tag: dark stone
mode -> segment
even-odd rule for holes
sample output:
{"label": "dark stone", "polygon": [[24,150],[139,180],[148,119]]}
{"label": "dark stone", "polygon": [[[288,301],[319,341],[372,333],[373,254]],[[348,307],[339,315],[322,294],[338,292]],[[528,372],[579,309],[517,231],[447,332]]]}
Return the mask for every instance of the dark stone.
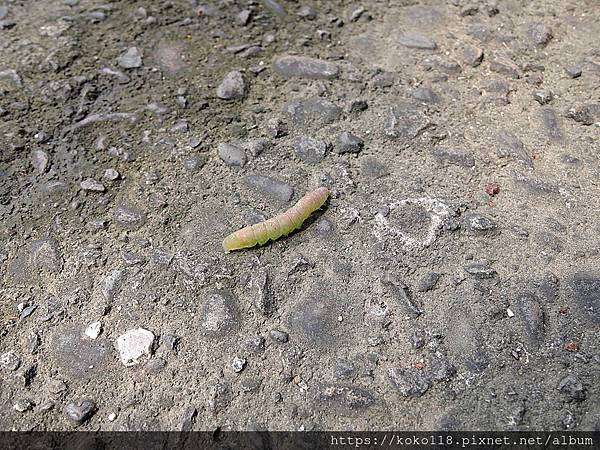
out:
{"label": "dark stone", "polygon": [[423,49],[434,50],[437,48],[437,44],[430,38],[426,36],[419,33],[409,31],[401,34],[399,40],[400,44],[406,47],[410,48]]}
{"label": "dark stone", "polygon": [[382,284],[403,309],[403,312],[413,317],[417,317],[423,313],[422,306],[414,298],[407,285],[399,279],[394,274],[387,273],[382,278]]}
{"label": "dark stone", "polygon": [[509,156],[516,160],[521,162],[529,167],[533,167],[533,161],[530,155],[526,151],[523,142],[514,134],[506,130],[501,130],[498,134],[499,147],[498,148],[498,155],[501,157],[505,157]]}
{"label": "dark stone", "polygon": [[560,125],[559,120],[556,113],[553,109],[547,108],[542,111],[542,120],[548,136],[551,140],[559,142],[563,140],[563,137]]}
{"label": "dark stone", "polygon": [[520,293],[516,299],[516,305],[520,314],[521,320],[525,329],[526,334],[531,343],[538,344],[545,338],[545,314],[537,297],[530,293]]}
{"label": "dark stone", "polygon": [[407,141],[414,138],[420,134],[429,124],[427,117],[415,107],[409,104],[399,104],[390,108],[384,127],[384,132],[387,137]]}
{"label": "dark stone", "polygon": [[570,374],[561,379],[557,387],[558,390],[565,395],[568,401],[582,401],[586,399],[586,391],[583,385],[576,375]]}
{"label": "dark stone", "polygon": [[351,133],[344,131],[338,137],[337,145],[334,148],[336,152],[340,154],[347,153],[359,153],[362,149],[364,145],[364,141],[360,138]]}
{"label": "dark stone", "polygon": [[535,91],[533,95],[534,99],[541,105],[544,105],[549,103],[553,100],[553,95],[551,91]]}
{"label": "dark stone", "polygon": [[467,273],[478,279],[488,279],[496,277],[497,273],[495,269],[490,266],[489,262],[477,262],[467,265],[464,269]]}
{"label": "dark stone", "polygon": [[285,332],[280,330],[274,329],[275,330],[271,330],[269,334],[272,340],[278,343],[284,343],[288,342],[289,338],[289,334]]}
{"label": "dark stone", "polygon": [[311,296],[295,305],[290,314],[288,320],[289,325],[292,330],[310,342],[327,345],[333,344],[333,331],[337,324],[336,316],[334,308],[336,299],[331,298],[331,294],[317,293],[313,293]]}
{"label": "dark stone", "polygon": [[439,273],[434,272],[430,272],[421,279],[417,285],[417,290],[420,292],[426,292],[434,289],[438,282],[441,276]]}
{"label": "dark stone", "polygon": [[368,109],[368,104],[366,101],[362,100],[354,100],[356,101],[352,101],[348,109],[351,114],[356,114],[364,111]]}
{"label": "dark stone", "polygon": [[229,291],[223,290],[216,290],[211,292],[202,307],[200,316],[201,320],[200,325],[201,329],[208,335],[212,337],[221,337],[238,327],[239,318],[237,308],[237,301]]}
{"label": "dark stone", "polygon": [[344,359],[336,359],[333,370],[334,377],[338,379],[349,379],[354,377],[356,373],[356,368],[352,362]]}
{"label": "dark stone", "polygon": [[375,403],[375,397],[367,390],[358,386],[348,385],[327,384],[322,386],[317,395],[317,398],[322,401],[353,410],[363,410],[368,408]]}
{"label": "dark stone", "polygon": [[342,112],[341,108],[326,100],[318,98],[313,98],[305,100],[295,100],[291,102],[286,106],[285,111],[290,117],[295,126],[311,126],[318,127],[335,122],[340,118]]}
{"label": "dark stone", "polygon": [[428,377],[432,380],[437,382],[442,381],[447,381],[456,374],[456,367],[452,364],[448,358],[440,353],[436,353],[428,357],[426,367],[426,372]]}
{"label": "dark stone", "polygon": [[92,340],[84,337],[80,329],[73,329],[56,335],[52,341],[52,347],[55,351],[56,358],[58,365],[73,376],[79,379],[87,379],[96,371],[100,369],[105,361],[107,350],[103,344],[97,340]]}
{"label": "dark stone", "polygon": [[518,79],[521,78],[521,73],[517,65],[512,61],[507,58],[498,57],[490,61],[490,70],[493,72],[508,76],[514,79]]}
{"label": "dark stone", "polygon": [[404,397],[420,397],[431,387],[432,383],[431,381],[424,371],[414,368],[399,368],[401,369],[390,368],[388,371],[388,377],[394,387],[399,390]]}
{"label": "dark stone", "polygon": [[579,105],[569,108],[566,115],[567,117],[572,119],[579,123],[587,126],[592,125],[595,123],[600,122],[600,103],[595,103],[593,104],[587,104]]}

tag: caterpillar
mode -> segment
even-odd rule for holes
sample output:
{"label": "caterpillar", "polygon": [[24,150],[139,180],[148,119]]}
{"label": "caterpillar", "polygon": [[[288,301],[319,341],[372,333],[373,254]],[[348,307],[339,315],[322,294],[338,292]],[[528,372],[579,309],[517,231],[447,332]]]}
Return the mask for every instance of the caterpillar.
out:
{"label": "caterpillar", "polygon": [[296,229],[300,228],[303,223],[310,215],[324,204],[329,195],[329,191],[326,187],[321,187],[305,195],[292,207],[286,211],[274,217],[267,220],[241,229],[228,235],[223,241],[223,247],[226,253],[234,250],[252,247],[256,245],[262,245],[271,240],[275,240],[290,233]]}

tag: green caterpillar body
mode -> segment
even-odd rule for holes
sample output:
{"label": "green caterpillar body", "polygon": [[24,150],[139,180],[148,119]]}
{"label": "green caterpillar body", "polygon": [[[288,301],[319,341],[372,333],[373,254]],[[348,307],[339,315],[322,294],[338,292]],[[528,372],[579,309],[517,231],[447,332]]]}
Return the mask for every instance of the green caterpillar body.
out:
{"label": "green caterpillar body", "polygon": [[226,253],[234,250],[252,247],[256,245],[262,245],[271,240],[275,240],[290,233],[296,229],[300,228],[303,223],[310,215],[324,204],[329,195],[329,189],[322,187],[303,196],[293,207],[282,213],[268,220],[249,226],[243,228],[227,236],[223,242],[223,247]]}

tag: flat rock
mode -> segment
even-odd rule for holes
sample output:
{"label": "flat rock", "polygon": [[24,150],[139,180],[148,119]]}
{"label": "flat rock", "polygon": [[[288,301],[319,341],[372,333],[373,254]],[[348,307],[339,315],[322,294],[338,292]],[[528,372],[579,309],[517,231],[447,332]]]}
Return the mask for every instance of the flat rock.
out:
{"label": "flat rock", "polygon": [[429,121],[425,115],[414,106],[409,104],[399,104],[390,108],[384,127],[384,133],[387,137],[404,141],[409,141],[417,136],[429,125]]}
{"label": "flat rock", "polygon": [[152,348],[155,338],[154,333],[142,328],[138,328],[129,330],[117,338],[116,346],[121,362],[128,367],[136,365],[140,363],[140,360],[144,355],[150,357],[152,354]]}
{"label": "flat rock", "polygon": [[141,67],[142,63],[142,52],[136,47],[131,47],[121,55],[117,60],[118,65],[123,68],[128,69],[137,68]]}
{"label": "flat rock", "polygon": [[352,410],[362,410],[367,409],[375,403],[375,398],[371,392],[364,388],[352,385],[330,384],[324,384],[319,390],[317,394],[317,399],[322,402],[335,406],[345,408]]}
{"label": "flat rock", "polygon": [[238,71],[230,71],[224,78],[217,88],[216,93],[220,99],[229,100],[244,98],[247,94],[247,85],[242,74]]}
{"label": "flat rock", "polygon": [[247,158],[245,153],[243,149],[235,145],[227,143],[221,143],[218,147],[218,154],[220,158],[223,162],[229,166],[242,167],[247,163]]}
{"label": "flat rock", "polygon": [[552,33],[549,27],[544,24],[540,22],[530,23],[528,29],[528,34],[532,41],[535,46],[542,47],[546,46],[553,37]]}
{"label": "flat rock", "polygon": [[576,375],[570,374],[560,380],[558,384],[557,389],[563,394],[564,394],[568,401],[582,401],[586,399],[586,391],[583,385]]}
{"label": "flat rock", "polygon": [[80,183],[80,187],[84,190],[87,191],[100,192],[104,192],[106,189],[104,185],[100,182],[91,178],[87,178]]}
{"label": "flat rock", "polygon": [[37,172],[42,173],[46,172],[49,165],[49,156],[45,151],[41,150],[34,150],[31,154],[31,163],[33,167]]}
{"label": "flat rock", "polygon": [[80,424],[86,421],[92,417],[97,410],[97,407],[94,401],[87,399],[79,401],[69,403],[65,406],[64,411],[68,419],[76,424]]}
{"label": "flat rock", "polygon": [[126,229],[132,230],[136,230],[140,228],[145,224],[146,220],[146,216],[144,212],[140,209],[136,207],[125,204],[119,204],[115,209],[113,215],[115,220],[117,224]]}
{"label": "flat rock", "polygon": [[433,156],[437,159],[442,162],[456,165],[467,168],[471,168],[475,166],[475,160],[473,154],[469,150],[461,148],[439,147],[435,147],[431,152]]}
{"label": "flat rock", "polygon": [[294,191],[293,187],[288,184],[266,176],[252,174],[246,175],[246,181],[249,185],[270,196],[282,202],[289,202],[293,195]]}
{"label": "flat rock", "polygon": [[405,397],[421,397],[432,385],[431,381],[424,371],[416,368],[402,368],[398,369],[394,368],[390,368],[388,371],[388,377],[394,387]]}
{"label": "flat rock", "polygon": [[68,330],[58,334],[52,339],[52,348],[54,349],[56,360],[59,366],[72,376],[79,378],[88,378],[92,375],[94,371],[102,367],[106,357],[107,351],[102,342],[85,338],[80,328]]}
{"label": "flat rock", "polygon": [[200,318],[200,327],[203,332],[212,337],[219,337],[224,336],[229,332],[235,329],[238,325],[239,317],[236,304],[237,300],[229,291],[221,289],[213,291],[209,294],[202,307]]}
{"label": "flat rock", "polygon": [[322,161],[327,153],[328,145],[323,141],[306,136],[301,136],[294,142],[294,150],[297,156],[302,160],[310,164],[316,164]]}
{"label": "flat rock", "polygon": [[339,154],[350,153],[359,153],[363,149],[364,145],[364,141],[357,136],[349,132],[345,131],[338,135],[337,143],[334,147],[334,151]]}
{"label": "flat rock", "polygon": [[507,130],[503,129],[497,134],[498,144],[498,148],[497,153],[499,157],[509,157],[524,164],[529,167],[533,167],[533,161],[531,157],[527,152],[523,143],[515,134]]}
{"label": "flat rock", "polygon": [[335,122],[339,119],[342,113],[342,109],[331,102],[317,97],[318,98],[310,98],[306,100],[294,100],[287,104],[285,108],[285,112],[291,119],[293,124],[297,126],[313,126],[318,127]]}
{"label": "flat rock", "polygon": [[520,293],[517,297],[515,302],[519,312],[519,315],[523,324],[527,338],[534,344],[538,344],[544,339],[545,333],[545,314],[540,303],[538,298],[534,295],[530,293]]}
{"label": "flat rock", "polygon": [[286,56],[288,55],[274,58],[272,66],[275,72],[287,78],[300,77],[298,78],[321,79],[332,79],[338,76],[339,70],[336,65],[327,61],[301,56]]}
{"label": "flat rock", "polygon": [[437,46],[436,42],[430,38],[422,34],[408,31],[401,34],[399,40],[400,44],[406,47],[411,48],[422,49],[435,50]]}

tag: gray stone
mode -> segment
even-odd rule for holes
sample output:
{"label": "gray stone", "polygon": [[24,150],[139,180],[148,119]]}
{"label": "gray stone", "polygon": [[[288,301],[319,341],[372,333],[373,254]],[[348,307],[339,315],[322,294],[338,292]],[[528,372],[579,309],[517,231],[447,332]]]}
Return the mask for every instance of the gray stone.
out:
{"label": "gray stone", "polygon": [[456,368],[450,361],[447,357],[438,352],[429,357],[427,360],[426,369],[427,376],[433,381],[437,382],[442,381],[446,381],[453,377],[456,373]]}
{"label": "gray stone", "polygon": [[521,78],[521,72],[516,64],[511,60],[506,57],[499,56],[490,61],[490,70],[493,72],[498,73],[502,75],[508,76],[514,79],[518,79]]}
{"label": "gray stone", "polygon": [[295,126],[313,126],[318,127],[335,122],[340,118],[342,112],[341,108],[326,100],[319,98],[312,98],[305,100],[295,100],[287,104],[284,111],[290,116]]}
{"label": "gray stone", "polygon": [[583,385],[576,375],[570,374],[560,380],[558,384],[557,388],[561,393],[565,395],[568,401],[582,401],[586,399],[586,391]]}
{"label": "gray stone", "polygon": [[364,145],[364,141],[360,138],[349,132],[345,131],[338,135],[337,143],[334,147],[335,152],[340,154],[347,153],[358,153],[362,150]]}
{"label": "gray stone", "polygon": [[553,95],[551,91],[535,91],[533,95],[534,99],[541,105],[543,105],[547,104],[553,99]]}
{"label": "gray stone", "polygon": [[443,163],[447,163],[456,165],[467,168],[471,168],[475,166],[475,160],[471,151],[461,148],[435,147],[431,152],[434,157]]}
{"label": "gray stone", "polygon": [[430,379],[426,375],[424,371],[414,368],[402,368],[398,369],[394,368],[390,368],[388,371],[388,377],[394,387],[405,397],[420,397],[431,387],[432,383]]}
{"label": "gray stone", "polygon": [[529,24],[528,33],[534,45],[540,47],[544,47],[553,38],[552,33],[549,27],[542,23],[537,22]]}
{"label": "gray stone", "polygon": [[115,269],[111,271],[102,279],[100,287],[100,291],[102,295],[107,302],[112,302],[117,294],[121,288],[122,283],[124,276],[124,272],[119,269]]}
{"label": "gray stone", "polygon": [[287,135],[288,131],[287,126],[285,122],[278,118],[271,118],[267,120],[265,128],[268,135],[274,138],[279,138]]}
{"label": "gray stone", "polygon": [[413,296],[412,293],[407,285],[395,275],[391,273],[386,273],[381,279],[382,284],[393,298],[397,301],[402,310],[403,313],[415,318],[423,313],[422,306]]}
{"label": "gray stone", "polygon": [[467,45],[462,48],[462,61],[466,64],[472,67],[476,67],[480,65],[483,60],[484,54],[483,50],[481,48]]}
{"label": "gray stone", "polygon": [[421,87],[416,89],[411,92],[411,96],[415,99],[422,102],[430,104],[435,104],[440,102],[439,96],[430,88]]}
{"label": "gray stone", "polygon": [[138,328],[129,330],[117,338],[116,346],[121,362],[128,367],[136,365],[140,363],[140,359],[144,356],[150,357],[152,354],[152,349],[155,338],[154,333],[142,328]]}
{"label": "gray stone", "polygon": [[430,272],[421,279],[417,285],[417,290],[420,292],[426,292],[434,289],[438,282],[441,276],[439,273],[434,272]]}
{"label": "gray stone", "polygon": [[301,56],[278,56],[273,61],[273,70],[277,73],[287,78],[300,77],[298,78],[321,79],[332,79],[338,76],[339,70],[336,65],[327,61]]}
{"label": "gray stone", "polygon": [[264,352],[265,348],[265,339],[261,336],[252,336],[244,341],[241,346],[246,350],[252,353],[257,354]]}
{"label": "gray stone", "polygon": [[28,399],[18,399],[13,406],[13,409],[18,412],[22,413],[30,410],[33,409],[34,404]]}
{"label": "gray stone", "polygon": [[484,261],[482,262],[477,262],[469,264],[465,267],[465,271],[476,278],[481,280],[486,279],[494,278],[497,274],[496,270],[491,267],[488,261]]}
{"label": "gray stone", "polygon": [[295,305],[289,315],[288,320],[289,325],[295,336],[298,336],[313,344],[329,345],[333,343],[333,329],[337,324],[337,316],[334,311],[335,300],[322,293],[318,295],[313,293],[310,297],[304,299]]}
{"label": "gray stone", "polygon": [[126,69],[139,68],[142,64],[142,54],[140,50],[136,47],[130,47],[127,51],[122,54],[117,60],[119,66]]}
{"label": "gray stone", "polygon": [[408,104],[400,104],[390,108],[384,127],[384,132],[387,137],[404,141],[408,141],[416,137],[429,125],[429,121],[425,115],[412,105]]}
{"label": "gray stone", "polygon": [[430,38],[426,36],[419,33],[409,31],[402,33],[399,39],[400,44],[404,46],[409,48],[424,49],[434,50],[437,48],[437,44]]}
{"label": "gray stone", "polygon": [[63,260],[56,240],[49,238],[34,240],[29,247],[31,254],[31,259],[32,267],[50,272],[57,273],[62,270]]}
{"label": "gray stone", "polygon": [[312,5],[303,5],[298,11],[298,16],[309,20],[313,20],[317,17],[317,13],[315,9]]}
{"label": "gray stone", "polygon": [[375,397],[367,390],[357,386],[349,385],[327,384],[321,387],[317,395],[318,400],[340,407],[352,410],[363,410],[368,408],[375,403]]}
{"label": "gray stone", "polygon": [[573,275],[572,287],[574,302],[583,316],[593,324],[600,325],[600,276],[594,273],[578,272]]}
{"label": "gray stone", "polygon": [[239,25],[244,26],[248,24],[250,20],[251,16],[251,11],[247,9],[245,9],[241,11],[236,15],[236,21]]}
{"label": "gray stone", "polygon": [[220,382],[209,387],[208,392],[209,396],[208,403],[208,410],[213,413],[217,413],[227,408],[227,407],[233,398],[233,394],[230,387],[228,383],[224,382]]}
{"label": "gray stone", "polygon": [[149,373],[155,373],[159,372],[166,367],[166,362],[163,358],[157,357],[155,358],[149,359],[144,366],[144,369]]}
{"label": "gray stone", "polygon": [[224,78],[216,90],[217,97],[226,100],[239,99],[244,98],[247,94],[247,86],[242,74],[238,71],[230,71]]}
{"label": "gray stone", "polygon": [[565,67],[565,71],[570,78],[577,78],[581,76],[582,72],[582,67],[579,65],[573,65]]}
{"label": "gray stone", "polygon": [[567,117],[583,125],[589,126],[596,123],[600,123],[600,103],[588,103],[586,104],[581,104],[571,107],[566,113],[566,117]]}
{"label": "gray stone", "polygon": [[297,156],[302,160],[310,164],[317,164],[323,160],[327,152],[328,145],[323,141],[306,136],[301,136],[294,142],[294,149]]}
{"label": "gray stone", "polygon": [[78,378],[88,378],[94,370],[98,370],[104,362],[107,353],[103,343],[98,340],[91,340],[84,336],[80,328],[65,331],[55,336],[52,342],[52,346],[55,350],[58,364],[71,375]]}
{"label": "gray stone", "polygon": [[0,5],[0,20],[4,19],[8,14],[8,10],[7,6],[3,5]]}
{"label": "gray stone", "polygon": [[221,160],[225,162],[229,166],[242,167],[246,164],[247,158],[244,150],[237,146],[232,144],[226,143],[221,143],[218,147],[218,154]]}
{"label": "gray stone", "polygon": [[104,192],[106,189],[104,185],[98,181],[91,178],[87,178],[80,183],[80,186],[83,190],[97,192]]}
{"label": "gray stone", "polygon": [[517,296],[515,303],[518,309],[519,315],[525,329],[526,335],[529,340],[532,344],[538,344],[544,339],[545,333],[545,315],[541,305],[537,297],[530,293],[522,293]]}
{"label": "gray stone", "polygon": [[355,100],[350,103],[348,110],[351,114],[357,114],[364,111],[368,109],[368,102],[364,100]]}
{"label": "gray stone", "polygon": [[284,343],[288,342],[289,338],[289,334],[285,332],[280,330],[274,329],[272,330],[271,330],[269,334],[272,340],[278,343]]}
{"label": "gray stone", "polygon": [[356,368],[352,362],[344,359],[336,359],[333,370],[334,377],[338,379],[348,379],[353,378],[356,374]]}
{"label": "gray stone", "polygon": [[117,224],[126,229],[132,230],[136,230],[140,228],[144,225],[146,221],[146,217],[145,213],[141,210],[139,208],[124,204],[119,204],[115,209],[113,215],[115,220]]}
{"label": "gray stone", "polygon": [[499,132],[497,137],[499,142],[498,151],[498,156],[503,157],[510,157],[524,164],[528,167],[533,167],[533,161],[531,157],[526,151],[523,142],[514,134],[504,129]]}
{"label": "gray stone", "polygon": [[202,306],[200,318],[200,327],[203,332],[212,337],[220,337],[224,336],[229,332],[235,329],[238,325],[239,320],[236,303],[237,301],[229,291],[223,290],[216,290],[211,292]]}
{"label": "gray stone", "polygon": [[293,187],[288,184],[269,177],[258,175],[250,174],[246,176],[246,183],[273,198],[282,202],[289,202],[293,195],[294,191]]}
{"label": "gray stone", "polygon": [[31,154],[31,163],[35,170],[40,173],[45,173],[49,165],[49,156],[45,151],[41,150],[34,150]]}
{"label": "gray stone", "polygon": [[87,399],[83,400],[69,403],[65,406],[64,411],[68,419],[73,422],[77,424],[81,424],[90,419],[94,415],[97,410],[97,407],[94,401]]}
{"label": "gray stone", "polygon": [[257,138],[259,139],[254,139],[247,141],[242,144],[242,147],[246,150],[253,156],[255,157],[260,155],[271,147],[271,144],[269,140],[262,138]]}
{"label": "gray stone", "polygon": [[550,139],[556,142],[559,142],[563,140],[563,136],[560,125],[558,117],[555,111],[551,108],[547,108],[542,111],[542,121],[547,134]]}

